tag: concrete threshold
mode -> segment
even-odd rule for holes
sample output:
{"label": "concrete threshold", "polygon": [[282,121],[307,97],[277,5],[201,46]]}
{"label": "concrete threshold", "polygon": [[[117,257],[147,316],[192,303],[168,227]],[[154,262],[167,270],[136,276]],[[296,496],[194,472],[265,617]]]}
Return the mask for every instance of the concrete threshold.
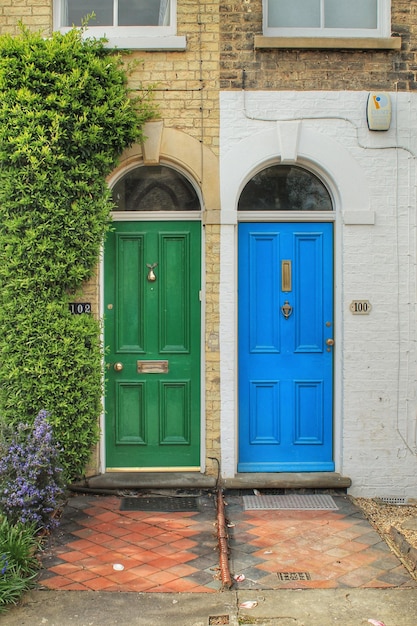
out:
{"label": "concrete threshold", "polygon": [[[93,490],[146,489],[152,488],[181,489],[214,489],[217,483],[216,477],[194,472],[107,472],[96,476],[89,477],[73,485],[76,489],[86,488]],[[351,487],[351,479],[337,473],[331,472],[313,472],[309,473],[242,473],[230,478],[221,479],[221,486],[226,489],[292,489],[343,490]]]}

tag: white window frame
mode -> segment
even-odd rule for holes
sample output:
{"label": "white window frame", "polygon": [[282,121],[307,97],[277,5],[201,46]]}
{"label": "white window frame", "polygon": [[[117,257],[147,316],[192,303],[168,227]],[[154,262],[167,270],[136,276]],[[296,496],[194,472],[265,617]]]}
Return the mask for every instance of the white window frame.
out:
{"label": "white window frame", "polygon": [[[186,37],[176,35],[177,23],[177,0],[168,0],[170,4],[170,24],[166,26],[105,26],[95,27],[92,19],[83,36],[95,38],[106,38],[108,41],[108,46],[127,49],[142,49],[183,50],[186,46]],[[54,30],[58,30],[63,33],[70,31],[72,27],[63,25],[63,0],[54,0],[53,8],[54,10],[53,21]],[[115,20],[117,20],[117,8],[118,0],[113,0]]]}
{"label": "white window frame", "polygon": [[[268,27],[268,0],[263,0],[263,35],[269,37],[322,37],[345,38],[378,38],[391,36],[391,0],[377,0],[377,13],[377,29],[334,29],[321,27],[319,28],[301,28],[294,27],[288,28]],[[323,10],[324,0],[321,0]]]}

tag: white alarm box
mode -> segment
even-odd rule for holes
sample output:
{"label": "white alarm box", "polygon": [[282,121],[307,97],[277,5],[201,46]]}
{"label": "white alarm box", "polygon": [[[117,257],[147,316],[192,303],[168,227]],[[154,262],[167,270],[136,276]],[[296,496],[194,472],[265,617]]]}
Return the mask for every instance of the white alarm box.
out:
{"label": "white alarm box", "polygon": [[372,92],[368,94],[367,107],[367,121],[369,130],[376,131],[385,131],[389,130],[391,122],[392,111],[390,94],[385,92]]}

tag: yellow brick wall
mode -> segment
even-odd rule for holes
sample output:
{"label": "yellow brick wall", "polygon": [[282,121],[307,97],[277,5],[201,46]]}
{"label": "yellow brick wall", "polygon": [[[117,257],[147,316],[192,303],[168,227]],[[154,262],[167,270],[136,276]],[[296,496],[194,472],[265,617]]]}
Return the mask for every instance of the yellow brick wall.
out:
{"label": "yellow brick wall", "polygon": [[52,19],[52,0],[0,0],[0,34],[8,33],[14,35],[19,32],[19,22],[21,22],[27,27],[32,30],[40,31],[47,34],[51,31]]}
{"label": "yellow brick wall", "polygon": [[196,2],[178,0],[177,11],[177,35],[186,35],[187,49],[183,52],[150,52],[136,51],[129,57],[142,61],[132,75],[130,83],[134,89],[142,83],[155,85],[155,99],[159,106],[164,125],[184,131],[211,148],[215,153],[218,149],[219,121],[218,90],[219,68],[219,25],[218,2],[211,0],[203,0]]}
{"label": "yellow brick wall", "polygon": [[220,225],[206,225],[206,248],[205,252],[206,272],[206,290],[205,307],[206,313],[205,344],[205,365],[206,369],[205,376],[206,444],[207,466],[207,473],[217,474],[217,466],[209,457],[220,459],[220,362],[219,339],[219,290],[220,268]]}

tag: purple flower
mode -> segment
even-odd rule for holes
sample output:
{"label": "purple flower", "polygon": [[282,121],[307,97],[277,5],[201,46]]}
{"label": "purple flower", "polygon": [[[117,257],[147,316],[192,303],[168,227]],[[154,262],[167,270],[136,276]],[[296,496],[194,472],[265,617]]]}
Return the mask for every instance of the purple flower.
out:
{"label": "purple flower", "polygon": [[55,520],[51,520],[51,513],[57,509],[63,496],[63,490],[61,481],[62,469],[59,463],[59,447],[54,440],[52,428],[48,420],[48,415],[46,411],[41,411],[35,419],[33,427],[26,424],[19,424],[13,437],[8,446],[3,446],[5,453],[0,460],[0,509],[13,524],[19,521],[26,523],[35,523],[48,529],[55,525]]}

